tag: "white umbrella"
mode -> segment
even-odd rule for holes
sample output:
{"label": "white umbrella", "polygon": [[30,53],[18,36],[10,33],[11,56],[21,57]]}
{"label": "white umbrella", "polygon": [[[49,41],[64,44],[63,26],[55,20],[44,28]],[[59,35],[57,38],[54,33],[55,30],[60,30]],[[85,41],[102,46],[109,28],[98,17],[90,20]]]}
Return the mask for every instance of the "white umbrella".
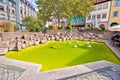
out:
{"label": "white umbrella", "polygon": [[120,31],[120,25],[115,26],[111,27],[108,29],[111,31]]}

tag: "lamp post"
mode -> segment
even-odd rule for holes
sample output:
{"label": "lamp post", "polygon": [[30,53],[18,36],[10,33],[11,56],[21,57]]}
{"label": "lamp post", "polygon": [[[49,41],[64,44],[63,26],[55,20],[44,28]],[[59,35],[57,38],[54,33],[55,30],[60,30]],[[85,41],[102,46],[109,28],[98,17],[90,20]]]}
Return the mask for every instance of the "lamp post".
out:
{"label": "lamp post", "polygon": [[7,5],[7,14],[8,20],[10,20],[9,11],[10,13],[9,9],[8,4]]}
{"label": "lamp post", "polygon": [[6,0],[6,4],[7,6],[6,7],[8,20],[10,20],[9,11],[10,13],[9,6],[9,0]]}

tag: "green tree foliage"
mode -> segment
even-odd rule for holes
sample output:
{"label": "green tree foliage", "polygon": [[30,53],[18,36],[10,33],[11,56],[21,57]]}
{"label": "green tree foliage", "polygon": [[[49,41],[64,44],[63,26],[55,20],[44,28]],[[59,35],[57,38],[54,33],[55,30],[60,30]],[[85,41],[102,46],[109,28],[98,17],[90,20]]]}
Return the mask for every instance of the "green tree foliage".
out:
{"label": "green tree foliage", "polygon": [[14,31],[17,31],[19,27],[18,26],[17,24],[14,24]]}
{"label": "green tree foliage", "polygon": [[70,18],[74,16],[84,16],[88,15],[90,11],[92,11],[94,7],[93,5],[95,1],[96,0],[89,1],[91,0],[37,0],[36,2],[38,6],[39,12],[38,11],[38,16],[45,21],[51,20],[50,19],[51,15],[52,16],[56,18],[57,20],[58,18],[58,27],[60,24],[60,19],[64,18],[62,17]]}
{"label": "green tree foliage", "polygon": [[25,26],[26,24],[26,29],[31,32],[39,32],[42,27],[44,26],[43,22],[39,19],[35,17],[31,16],[28,16],[24,17],[22,21]]}
{"label": "green tree foliage", "polygon": [[68,24],[66,28],[66,29],[71,30],[72,30],[72,23],[71,19],[68,19]]}

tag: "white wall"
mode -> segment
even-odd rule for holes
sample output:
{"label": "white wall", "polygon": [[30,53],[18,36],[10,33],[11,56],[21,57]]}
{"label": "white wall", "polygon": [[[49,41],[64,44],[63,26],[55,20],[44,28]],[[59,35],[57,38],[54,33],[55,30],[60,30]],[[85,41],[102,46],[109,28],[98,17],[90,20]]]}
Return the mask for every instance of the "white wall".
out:
{"label": "white wall", "polygon": [[[102,9],[100,10],[93,10],[90,14],[92,18],[92,15],[96,15],[96,19],[93,20],[91,17],[91,20],[87,20],[87,16],[86,19],[86,23],[90,23],[95,21],[96,22],[106,22],[107,21],[108,23],[109,19],[110,7],[111,1],[107,1],[109,2],[105,2],[100,4],[95,5],[95,7],[98,7],[98,5],[101,5]],[[97,18],[97,14],[103,14],[103,13],[107,13],[107,17],[104,19],[102,19],[102,15],[101,15],[101,19],[98,20]],[[105,4],[108,3],[108,8],[107,9],[103,9],[103,5]]]}

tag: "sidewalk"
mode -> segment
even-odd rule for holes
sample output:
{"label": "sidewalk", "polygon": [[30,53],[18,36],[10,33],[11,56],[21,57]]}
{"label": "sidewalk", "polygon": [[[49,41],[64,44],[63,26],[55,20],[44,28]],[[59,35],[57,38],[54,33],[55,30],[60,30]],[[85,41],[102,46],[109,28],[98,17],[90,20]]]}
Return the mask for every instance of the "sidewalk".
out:
{"label": "sidewalk", "polygon": [[104,41],[102,42],[106,42],[105,43],[116,55],[120,60],[120,48],[118,47],[112,46],[110,42],[108,41]]}

